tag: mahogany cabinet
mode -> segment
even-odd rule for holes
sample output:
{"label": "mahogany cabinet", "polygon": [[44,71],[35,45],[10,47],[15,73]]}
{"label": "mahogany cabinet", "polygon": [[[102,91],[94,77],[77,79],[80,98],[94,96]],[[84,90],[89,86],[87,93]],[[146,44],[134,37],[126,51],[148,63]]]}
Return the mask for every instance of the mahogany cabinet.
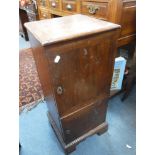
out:
{"label": "mahogany cabinet", "polygon": [[108,125],[106,122],[106,118],[107,104],[110,93],[110,88],[114,64],[114,59],[117,45],[116,44],[120,31],[120,27],[119,25],[97,19],[83,15],[78,14],[74,15],[26,23],[25,25],[27,29],[36,65],[45,98],[48,108],[48,114],[49,120],[62,146],[66,153],[69,153],[75,150],[77,144],[91,135],[104,133],[108,129]]}

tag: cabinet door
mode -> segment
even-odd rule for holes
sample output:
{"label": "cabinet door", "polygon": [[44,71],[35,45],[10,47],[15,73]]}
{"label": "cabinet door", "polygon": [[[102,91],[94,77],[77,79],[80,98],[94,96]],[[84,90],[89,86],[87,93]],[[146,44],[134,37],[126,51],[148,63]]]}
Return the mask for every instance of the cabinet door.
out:
{"label": "cabinet door", "polygon": [[95,103],[96,101],[107,98],[109,96],[111,79],[111,71],[113,67],[111,62],[113,58],[110,54],[114,52],[110,45],[111,39],[102,39],[100,40],[90,40],[75,42],[61,47],[61,44],[57,46],[57,48],[49,50],[47,53],[47,57],[49,61],[49,67],[51,71],[51,79],[53,83],[56,101],[58,106],[58,110],[61,117],[71,113],[89,104]]}

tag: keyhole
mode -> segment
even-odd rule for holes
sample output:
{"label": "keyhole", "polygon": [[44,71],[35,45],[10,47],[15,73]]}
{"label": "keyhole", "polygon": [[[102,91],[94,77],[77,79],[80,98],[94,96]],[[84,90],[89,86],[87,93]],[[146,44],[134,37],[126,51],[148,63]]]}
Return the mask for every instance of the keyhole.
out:
{"label": "keyhole", "polygon": [[61,95],[63,91],[62,87],[60,85],[57,89],[57,94]]}

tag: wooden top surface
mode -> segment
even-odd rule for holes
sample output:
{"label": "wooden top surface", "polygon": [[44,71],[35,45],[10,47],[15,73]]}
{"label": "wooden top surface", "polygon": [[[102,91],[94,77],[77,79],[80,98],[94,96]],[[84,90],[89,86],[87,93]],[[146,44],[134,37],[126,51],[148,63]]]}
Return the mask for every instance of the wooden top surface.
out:
{"label": "wooden top surface", "polygon": [[108,30],[120,28],[120,26],[119,25],[104,21],[90,17],[83,15],[79,14],[74,15],[56,18],[43,20],[38,21],[30,22],[24,24],[26,28],[30,31],[41,44],[44,45],[50,44],[65,40],[69,40],[75,38],[77,38],[81,36],[85,36],[91,34],[108,31]]}

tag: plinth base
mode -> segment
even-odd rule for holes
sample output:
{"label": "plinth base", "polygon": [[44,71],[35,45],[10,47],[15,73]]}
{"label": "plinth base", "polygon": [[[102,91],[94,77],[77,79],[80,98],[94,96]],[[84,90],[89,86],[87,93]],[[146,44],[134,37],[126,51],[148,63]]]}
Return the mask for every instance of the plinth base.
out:
{"label": "plinth base", "polygon": [[95,128],[89,131],[81,136],[77,138],[73,141],[67,144],[65,144],[65,143],[61,135],[61,134],[58,129],[53,119],[52,118],[52,117],[49,112],[47,112],[48,118],[51,125],[61,145],[66,155],[67,154],[68,154],[76,150],[76,145],[87,138],[88,137],[95,134],[101,135],[102,134],[108,130],[108,124],[105,122],[101,124]]}

